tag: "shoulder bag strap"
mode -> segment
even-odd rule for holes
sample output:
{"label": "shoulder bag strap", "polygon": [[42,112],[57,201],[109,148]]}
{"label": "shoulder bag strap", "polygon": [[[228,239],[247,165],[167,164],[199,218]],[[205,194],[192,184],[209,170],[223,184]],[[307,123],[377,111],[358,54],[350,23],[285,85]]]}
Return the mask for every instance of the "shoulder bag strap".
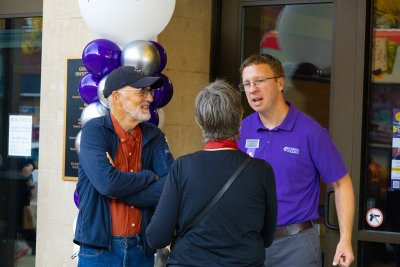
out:
{"label": "shoulder bag strap", "polygon": [[203,218],[213,207],[221,198],[233,183],[246,166],[250,161],[250,157],[246,156],[246,157],[241,164],[228,180],[225,184],[220,190],[214,197],[204,210],[197,215],[192,221],[180,234],[174,241],[176,241],[181,238],[184,234],[194,227],[196,224],[200,222]]}

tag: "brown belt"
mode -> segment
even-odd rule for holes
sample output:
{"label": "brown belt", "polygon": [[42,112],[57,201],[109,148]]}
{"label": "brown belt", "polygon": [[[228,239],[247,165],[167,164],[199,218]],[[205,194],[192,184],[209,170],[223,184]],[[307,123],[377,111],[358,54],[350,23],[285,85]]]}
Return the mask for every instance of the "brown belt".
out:
{"label": "brown belt", "polygon": [[274,239],[278,238],[285,237],[297,234],[305,230],[309,229],[313,227],[313,223],[311,221],[307,221],[305,222],[304,222],[296,224],[292,224],[284,226],[277,226],[275,231],[274,238]]}

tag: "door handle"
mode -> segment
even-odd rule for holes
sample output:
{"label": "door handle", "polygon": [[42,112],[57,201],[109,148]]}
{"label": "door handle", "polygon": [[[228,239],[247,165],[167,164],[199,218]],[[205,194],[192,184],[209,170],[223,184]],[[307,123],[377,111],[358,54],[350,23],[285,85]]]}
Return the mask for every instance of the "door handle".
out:
{"label": "door handle", "polygon": [[325,224],[328,229],[333,230],[339,230],[339,226],[337,225],[332,224],[330,221],[330,197],[333,192],[334,194],[334,189],[331,187],[329,187],[326,192],[325,199],[325,215],[324,213],[325,220]]}

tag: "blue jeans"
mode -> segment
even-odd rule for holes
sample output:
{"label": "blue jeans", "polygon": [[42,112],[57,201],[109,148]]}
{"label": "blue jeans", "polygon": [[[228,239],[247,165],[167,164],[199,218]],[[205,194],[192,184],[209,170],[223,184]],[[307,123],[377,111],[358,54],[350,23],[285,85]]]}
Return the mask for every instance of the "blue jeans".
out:
{"label": "blue jeans", "polygon": [[96,248],[91,246],[83,245],[80,248],[78,262],[78,267],[149,267],[154,267],[154,256],[148,257],[145,256],[141,241],[138,235],[135,236],[127,237],[112,236],[112,245],[111,250]]}

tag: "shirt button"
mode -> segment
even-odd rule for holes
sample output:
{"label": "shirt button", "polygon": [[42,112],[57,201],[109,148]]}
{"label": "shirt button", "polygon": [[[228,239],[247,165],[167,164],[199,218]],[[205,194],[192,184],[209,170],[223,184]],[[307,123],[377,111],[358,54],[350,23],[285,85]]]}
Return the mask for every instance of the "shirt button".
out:
{"label": "shirt button", "polygon": [[131,226],[134,227],[135,227],[135,223],[132,223]]}
{"label": "shirt button", "polygon": [[132,210],[134,207],[135,206],[131,206]]}
{"label": "shirt button", "polygon": [[267,141],[267,144],[270,144],[270,141]]}
{"label": "shirt button", "polygon": [[132,153],[127,154],[130,156],[131,156]]}
{"label": "shirt button", "polygon": [[133,172],[132,168],[130,171],[131,172]]}

